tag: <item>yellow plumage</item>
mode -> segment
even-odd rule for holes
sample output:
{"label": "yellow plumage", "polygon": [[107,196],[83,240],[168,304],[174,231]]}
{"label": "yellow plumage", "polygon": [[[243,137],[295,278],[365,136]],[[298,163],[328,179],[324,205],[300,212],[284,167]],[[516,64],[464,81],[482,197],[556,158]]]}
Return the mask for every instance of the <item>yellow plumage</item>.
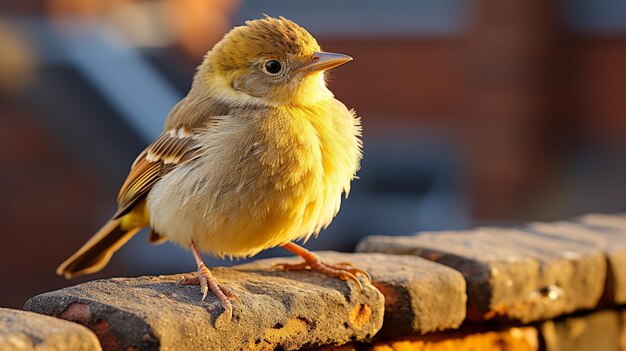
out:
{"label": "yellow plumage", "polygon": [[201,250],[220,256],[248,256],[295,239],[306,238],[328,225],[339,209],[341,192],[349,189],[349,184],[357,168],[360,153],[358,135],[359,131],[358,120],[337,100],[306,107],[295,106],[268,109],[262,114],[257,111],[252,116],[242,112],[237,119],[226,118],[215,121],[211,131],[197,137],[203,146],[196,163],[182,166],[162,178],[149,194],[147,199],[152,227],[158,232],[168,236],[170,241],[185,246],[193,239]]}

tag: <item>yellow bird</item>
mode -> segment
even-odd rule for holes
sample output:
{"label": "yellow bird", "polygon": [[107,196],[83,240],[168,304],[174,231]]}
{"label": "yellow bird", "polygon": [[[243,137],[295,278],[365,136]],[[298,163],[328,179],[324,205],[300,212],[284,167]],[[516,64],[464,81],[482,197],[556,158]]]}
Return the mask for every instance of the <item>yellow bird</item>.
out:
{"label": "yellow bird", "polygon": [[367,273],[347,263],[329,264],[320,261],[318,256],[291,241],[310,238],[330,224],[340,207],[342,195],[348,193],[361,159],[360,120],[338,100],[326,86],[323,72],[352,60],[350,56],[321,51],[319,44],[307,31],[288,19],[266,17],[233,29],[207,53],[195,76],[189,93],[169,112],[163,133],[137,157],[118,195],[118,211],[83,247],[57,268],[57,273],[68,278],[101,270],[115,252],[143,227],[151,227],[150,241],[155,243],[167,240],[192,251],[198,267],[198,277],[184,279],[183,284],[200,284],[203,300],[209,289],[218,297],[225,311],[232,317],[231,299],[238,299],[232,290],[217,283],[202,261],[199,251],[222,257],[248,257],[278,245],[305,259],[301,264],[280,264],[284,270],[312,270],[360,284],[357,276],[363,276],[369,281]]}

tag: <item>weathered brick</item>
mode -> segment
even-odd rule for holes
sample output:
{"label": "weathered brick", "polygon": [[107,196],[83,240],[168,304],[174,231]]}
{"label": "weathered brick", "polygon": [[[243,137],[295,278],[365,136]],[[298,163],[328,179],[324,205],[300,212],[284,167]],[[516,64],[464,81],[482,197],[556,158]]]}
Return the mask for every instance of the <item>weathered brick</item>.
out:
{"label": "weathered brick", "polygon": [[125,350],[129,349],[148,350],[272,350],[277,349],[290,350],[327,344],[338,344],[369,338],[379,330],[383,321],[384,297],[377,289],[366,285],[361,292],[354,284],[308,272],[284,272],[261,270],[244,271],[226,268],[214,268],[211,273],[223,284],[231,287],[242,301],[233,303],[233,319],[229,322],[222,314],[222,309],[214,295],[210,293],[205,302],[200,301],[201,296],[198,286],[183,286],[177,284],[182,275],[97,280],[33,297],[24,305],[26,309],[78,322],[93,330],[106,350]]}
{"label": "weathered brick", "polygon": [[626,214],[613,215],[599,214],[590,214],[579,217],[579,221],[582,223],[593,226],[608,228],[613,229],[622,233],[622,234],[626,234]]}
{"label": "weathered brick", "polygon": [[358,246],[357,251],[415,255],[450,266],[463,274],[467,282],[468,302],[468,320],[480,320],[496,318],[517,320],[525,323],[554,317],[578,310],[593,308],[597,303],[602,293],[606,274],[606,262],[602,253],[597,248],[589,247],[527,232],[518,229],[496,228],[480,228],[472,231],[424,233],[413,236],[394,237],[374,236],[364,239]]}
{"label": "weathered brick", "polygon": [[[549,236],[556,239],[579,245],[583,247],[593,248],[604,253],[607,261],[607,273],[605,287],[602,299],[602,305],[620,305],[626,303],[626,230],[621,232],[613,227],[606,225],[598,225],[598,219],[602,219],[605,216],[595,216],[582,216],[582,222],[555,222],[549,223],[537,222],[528,224],[529,229],[539,234]],[[626,219],[623,220],[626,226]]]}
{"label": "weathered brick", "polygon": [[513,328],[497,331],[492,331],[473,333],[467,333],[462,331],[437,334],[418,337],[414,337],[386,342],[379,342],[374,344],[373,351],[447,351],[451,350],[460,351],[471,351],[475,350],[488,351],[538,351],[538,339],[536,329],[531,327],[523,327],[521,328]]}
{"label": "weathered brick", "polygon": [[[373,283],[385,296],[385,315],[383,327],[377,335],[387,337],[414,334],[420,334],[455,328],[461,324],[465,318],[466,304],[465,281],[461,274],[448,267],[417,257],[370,253],[352,254],[323,251],[318,253],[325,262],[350,262],[363,269],[367,270],[372,277]],[[260,260],[237,268],[244,269],[257,269],[266,270],[277,262],[289,262],[294,263],[301,260],[297,257]]]}
{"label": "weathered brick", "polygon": [[536,329],[532,327],[516,327],[502,330],[477,332],[457,331],[444,332],[440,333],[421,336],[414,336],[396,339],[388,341],[378,341],[366,346],[362,345],[352,344],[345,345],[341,347],[323,347],[317,351],[356,351],[361,350],[384,351],[506,351],[537,351],[539,348],[538,338]]}
{"label": "weathered brick", "polygon": [[59,350],[93,351],[102,350],[97,338],[90,330],[78,324],[47,316],[35,313],[4,308],[0,308],[0,350],[13,351],[40,350]]}
{"label": "weathered brick", "polygon": [[540,331],[545,347],[545,351],[587,351],[591,350],[606,351],[618,351],[623,350],[620,346],[621,339],[623,336],[622,323],[622,313],[617,311],[608,310],[604,311],[594,312],[584,316],[567,317],[545,322],[540,327]]}

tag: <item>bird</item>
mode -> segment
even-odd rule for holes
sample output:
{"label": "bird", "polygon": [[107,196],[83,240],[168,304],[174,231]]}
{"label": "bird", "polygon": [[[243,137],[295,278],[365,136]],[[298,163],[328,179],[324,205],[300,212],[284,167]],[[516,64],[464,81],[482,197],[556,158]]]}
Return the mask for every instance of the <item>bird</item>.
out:
{"label": "bird", "polygon": [[305,29],[289,19],[266,16],[233,28],[206,54],[196,71],[188,94],[173,107],[166,118],[163,132],[137,156],[117,197],[118,208],[110,220],[77,251],[57,268],[57,274],[68,278],[96,272],[104,268],[115,252],[143,228],[150,228],[149,241],[156,244],[167,241],[192,251],[197,267],[197,275],[183,278],[180,283],[199,285],[204,301],[209,289],[218,299],[224,311],[232,318],[234,301],[240,301],[236,293],[216,280],[201,258],[201,252],[224,258],[250,257],[264,250],[280,246],[303,259],[301,263],[275,265],[285,271],[312,270],[362,286],[359,278],[371,283],[368,273],[347,262],[331,264],[322,261],[318,255],[295,243],[307,240],[328,226],[339,211],[342,198],[348,196],[351,183],[360,167],[362,156],[361,125],[360,118],[335,97],[326,85],[326,71],[351,61],[351,56],[323,51],[314,37]]}

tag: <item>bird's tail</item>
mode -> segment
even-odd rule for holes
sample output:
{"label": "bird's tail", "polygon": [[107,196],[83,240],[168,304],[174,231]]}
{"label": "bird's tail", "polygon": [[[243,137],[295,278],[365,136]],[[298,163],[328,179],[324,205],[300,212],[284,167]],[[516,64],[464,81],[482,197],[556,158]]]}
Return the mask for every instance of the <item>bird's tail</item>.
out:
{"label": "bird's tail", "polygon": [[97,272],[103,268],[109,261],[112,255],[127,242],[138,232],[141,230],[141,226],[125,229],[126,226],[122,225],[125,217],[110,219],[98,232],[75,253],[58,267],[56,273],[64,276],[68,279],[81,275]]}

